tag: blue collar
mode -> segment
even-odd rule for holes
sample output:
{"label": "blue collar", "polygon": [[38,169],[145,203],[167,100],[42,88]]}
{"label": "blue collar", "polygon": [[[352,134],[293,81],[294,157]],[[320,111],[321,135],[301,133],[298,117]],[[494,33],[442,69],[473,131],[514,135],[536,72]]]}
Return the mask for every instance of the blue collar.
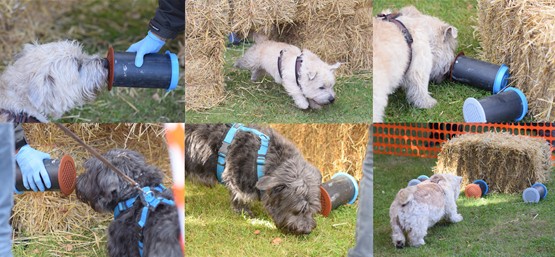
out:
{"label": "blue collar", "polygon": [[270,138],[268,136],[257,130],[252,128],[246,127],[242,124],[238,123],[234,123],[228,131],[219,150],[218,154],[217,171],[217,178],[220,183],[222,183],[222,176],[226,162],[226,157],[228,150],[228,148],[231,144],[238,130],[245,132],[251,133],[259,137],[261,141],[260,147],[257,153],[257,175],[258,179],[264,175],[263,168],[265,164],[266,155],[268,150]]}
{"label": "blue collar", "polygon": [[[138,243],[140,255],[144,255],[143,254],[142,230],[146,223],[148,217],[148,213],[149,209],[154,210],[160,203],[170,205],[175,205],[174,201],[165,198],[161,196],[156,197],[153,191],[152,192],[151,187],[143,187],[141,194],[124,201],[118,203],[114,210],[114,220],[123,212],[133,207],[136,202],[142,202],[144,206],[142,210],[140,219],[138,223],[141,229],[141,238]],[[152,188],[152,189],[161,193],[166,189],[162,184]]]}

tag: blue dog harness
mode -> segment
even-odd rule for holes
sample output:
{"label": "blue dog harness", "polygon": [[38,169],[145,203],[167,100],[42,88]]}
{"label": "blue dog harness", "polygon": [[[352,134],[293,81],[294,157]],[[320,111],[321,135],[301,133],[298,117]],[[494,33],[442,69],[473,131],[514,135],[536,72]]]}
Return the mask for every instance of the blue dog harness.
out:
{"label": "blue dog harness", "polygon": [[258,179],[264,175],[263,168],[265,161],[270,139],[267,135],[255,129],[247,127],[239,123],[235,123],[228,131],[219,150],[218,154],[217,171],[217,178],[220,183],[222,183],[222,176],[226,162],[226,157],[228,150],[228,148],[231,144],[238,130],[239,131],[248,132],[253,134],[259,137],[261,142],[260,147],[257,153],[257,158],[256,162],[257,166],[257,173]]}
{"label": "blue dog harness", "polygon": [[[142,194],[136,196],[125,201],[118,203],[114,210],[114,220],[123,212],[133,207],[135,203],[140,201],[144,204],[138,224],[141,229],[141,238],[138,244],[141,257],[143,254],[142,229],[143,230],[147,220],[148,216],[149,209],[155,210],[160,203],[165,204],[173,206],[175,205],[174,201],[165,198],[160,196],[156,197],[150,187],[142,187]],[[153,188],[154,190],[162,193],[166,188],[161,184]]]}

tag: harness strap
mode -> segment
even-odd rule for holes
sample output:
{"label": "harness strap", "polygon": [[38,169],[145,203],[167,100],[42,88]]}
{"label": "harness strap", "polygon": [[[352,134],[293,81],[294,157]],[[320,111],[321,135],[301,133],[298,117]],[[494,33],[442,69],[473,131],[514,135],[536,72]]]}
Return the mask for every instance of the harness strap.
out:
{"label": "harness strap", "polygon": [[224,171],[226,162],[226,157],[228,150],[229,146],[232,142],[237,132],[240,131],[251,133],[259,137],[261,142],[259,150],[257,152],[257,158],[256,162],[257,166],[257,175],[258,179],[264,175],[263,168],[265,164],[265,160],[269,145],[270,138],[268,136],[257,130],[252,128],[246,127],[242,124],[238,123],[234,123],[228,131],[226,135],[218,152],[217,171],[216,175],[219,182],[222,183],[222,175]]}
{"label": "harness strap", "polygon": [[280,56],[278,58],[278,63],[277,63],[279,75],[281,79],[282,77],[282,60],[283,54],[285,50],[284,49],[280,51]]}
{"label": "harness strap", "polygon": [[396,13],[394,14],[380,14],[376,17],[382,18],[382,20],[389,22],[391,22],[397,26],[401,31],[409,48],[409,61],[404,73],[406,74],[411,64],[412,60],[412,46],[413,40],[412,36],[409,31],[403,23],[397,19],[402,14],[400,13]]}
{"label": "harness strap", "polygon": [[[160,196],[156,197],[150,187],[143,187],[140,195],[134,197],[122,202],[119,202],[114,211],[114,219],[118,217],[122,212],[132,208],[139,198],[144,205],[142,209],[140,219],[138,224],[141,229],[141,238],[138,243],[140,255],[143,255],[143,246],[142,238],[143,234],[142,231],[145,225],[148,218],[149,209],[155,210],[158,205],[162,203],[167,205],[174,206],[175,202],[171,200],[161,197]],[[162,192],[166,189],[163,185],[159,185],[153,188],[155,191]]]}
{"label": "harness strap", "polygon": [[302,87],[299,81],[300,77],[301,68],[303,60],[302,61],[303,54],[301,51],[301,55],[297,56],[295,66],[295,76],[297,85],[301,90],[304,96],[304,93]]}

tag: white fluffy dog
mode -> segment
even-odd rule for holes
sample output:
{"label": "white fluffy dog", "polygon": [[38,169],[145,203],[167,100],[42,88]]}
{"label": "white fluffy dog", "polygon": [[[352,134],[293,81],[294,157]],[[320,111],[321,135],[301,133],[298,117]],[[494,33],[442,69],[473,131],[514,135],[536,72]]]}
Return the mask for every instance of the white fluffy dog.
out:
{"label": "white fluffy dog", "polygon": [[427,229],[435,224],[443,218],[453,223],[459,222],[464,219],[457,211],[456,201],[459,196],[462,178],[451,174],[436,174],[426,181],[414,186],[410,186],[399,191],[390,208],[390,222],[392,229],[392,237],[393,243],[397,248],[401,248],[405,246],[405,234],[407,234],[410,246],[418,247],[425,244],[424,238],[427,233]]}
{"label": "white fluffy dog", "polygon": [[50,119],[58,119],[67,111],[94,99],[97,93],[106,83],[108,71],[100,57],[88,55],[82,51],[82,47],[75,41],[60,41],[46,44],[26,44],[21,52],[15,57],[15,61],[12,65],[8,66],[0,78],[0,121],[31,122],[46,122]]}
{"label": "white fluffy dog", "polygon": [[245,52],[244,56],[237,60],[234,66],[243,69],[251,70],[251,80],[256,81],[262,75],[266,73],[273,77],[276,83],[282,84],[288,94],[292,97],[297,107],[301,109],[309,109],[307,108],[320,109],[323,105],[332,104],[335,100],[335,93],[333,88],[335,83],[335,78],[334,71],[340,67],[341,63],[330,65],[324,62],[312,52],[306,49],[302,50],[295,46],[280,42],[270,41],[266,36],[254,33],[254,39],[256,43]]}
{"label": "white fluffy dog", "polygon": [[[407,100],[417,108],[432,108],[438,102],[428,93],[428,86],[431,81],[438,83],[442,81],[447,77],[450,66],[455,57],[454,52],[457,46],[457,38],[458,32],[456,28],[434,17],[422,14],[413,5],[401,9],[398,14],[393,14],[388,10],[384,11],[383,15],[391,15],[384,18],[374,18],[373,59],[373,122],[383,122],[389,95],[393,93],[400,87],[405,88]],[[400,28],[404,26],[406,30]]]}

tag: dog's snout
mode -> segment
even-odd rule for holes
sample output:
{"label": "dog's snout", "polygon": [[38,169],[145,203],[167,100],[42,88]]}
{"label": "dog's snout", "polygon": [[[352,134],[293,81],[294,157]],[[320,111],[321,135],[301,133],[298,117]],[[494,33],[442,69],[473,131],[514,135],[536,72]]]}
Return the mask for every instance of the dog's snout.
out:
{"label": "dog's snout", "polygon": [[336,98],[332,96],[331,95],[329,99],[328,99],[330,103],[334,103],[335,99]]}
{"label": "dog's snout", "polygon": [[397,242],[396,240],[396,248],[400,249],[404,247],[404,243],[402,241],[398,240]]}

